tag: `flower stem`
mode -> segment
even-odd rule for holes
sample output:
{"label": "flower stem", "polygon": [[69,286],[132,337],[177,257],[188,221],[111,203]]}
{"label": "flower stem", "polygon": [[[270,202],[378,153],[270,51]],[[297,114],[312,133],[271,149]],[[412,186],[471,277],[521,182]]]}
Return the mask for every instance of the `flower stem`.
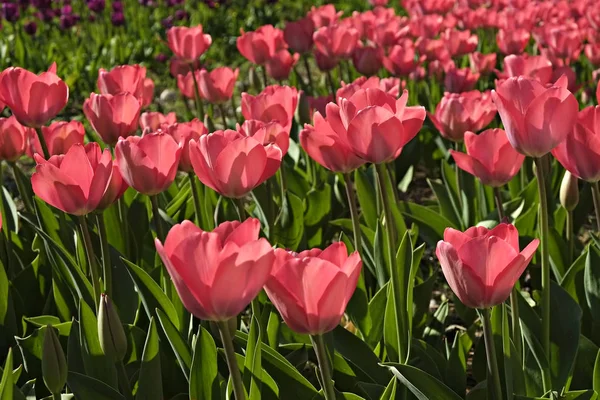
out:
{"label": "flower stem", "polygon": [[236,205],[238,213],[239,219],[240,217],[240,222],[241,222],[245,221],[247,217],[245,209],[243,202],[243,200],[239,198],[235,198],[237,199],[233,199]]}
{"label": "flower stem", "polygon": [[193,66],[194,65],[190,64],[190,69],[193,81],[194,87],[195,104],[196,106],[197,118],[202,121],[204,118],[205,113],[204,108],[201,97],[200,96],[198,84]]}
{"label": "flower stem", "polygon": [[201,226],[201,213],[200,200],[198,194],[198,190],[196,180],[194,174],[191,172],[188,173],[193,200],[195,215],[195,221],[196,225]]}
{"label": "flower stem", "polygon": [[10,228],[8,224],[8,217],[6,213],[6,208],[4,202],[4,189],[3,182],[4,184],[3,165],[0,160],[0,210],[2,218],[3,223],[2,230],[5,236],[6,248],[5,246],[6,254],[6,267],[8,271],[12,271],[12,264],[11,260],[12,254],[12,243],[11,232]]}
{"label": "flower stem", "polygon": [[394,259],[394,248],[397,241],[395,227],[390,203],[389,202],[389,195],[386,184],[387,171],[384,164],[376,164],[377,179],[382,199],[384,215],[385,215],[385,222],[388,234],[388,242],[390,262],[390,268],[391,266],[391,260]]}
{"label": "flower stem", "polygon": [[[311,69],[309,63],[308,58],[306,55],[302,57],[303,63],[306,70],[307,75],[308,79],[309,85],[311,92],[314,91],[314,87],[312,77]],[[335,97],[333,101],[335,102]]]}
{"label": "flower stem", "polygon": [[592,185],[592,190],[594,206],[595,210],[597,227],[597,231],[600,232],[600,191],[598,182],[593,182]]}
{"label": "flower stem", "polygon": [[540,216],[539,218],[541,229],[540,237],[541,241],[541,249],[542,255],[541,259],[542,287],[542,298],[541,302],[542,316],[542,346],[547,357],[550,357],[550,319],[551,315],[550,308],[550,276],[549,253],[548,243],[549,239],[548,214],[548,202],[546,190],[546,184],[544,175],[545,167],[541,158],[534,158],[538,183],[539,198],[540,204]]}
{"label": "flower stem", "polygon": [[359,217],[354,190],[354,186],[349,173],[345,173],[344,176],[347,197],[350,210],[353,228],[354,240],[354,244],[355,250],[362,254],[361,231]]}
{"label": "flower stem", "polygon": [[14,178],[17,186],[18,191],[23,202],[25,209],[28,213],[33,213],[34,207],[33,209],[32,200],[29,194],[23,181],[21,172],[15,162],[11,162],[10,165],[13,171]]}
{"label": "flower stem", "polygon": [[157,237],[160,241],[164,243],[165,237],[161,219],[159,214],[158,195],[152,195],[154,196],[150,196],[152,207],[153,216],[154,220]]}
{"label": "flower stem", "polygon": [[53,393],[52,395],[52,399],[55,400],[61,400],[62,398],[62,397],[61,393]]}
{"label": "flower stem", "polygon": [[267,74],[266,67],[264,64],[261,68],[262,73],[263,77],[263,88],[266,88],[268,85],[268,78]]}
{"label": "flower stem", "polygon": [[335,400],[336,397],[333,383],[329,358],[326,346],[322,335],[319,334],[315,335],[311,335],[311,339],[313,346],[318,361],[321,378],[321,383],[323,386],[323,390],[326,400]]}
{"label": "flower stem", "polygon": [[96,218],[97,226],[101,243],[103,270],[104,292],[110,297],[112,294],[112,269],[110,257],[110,252],[104,219],[102,213],[97,213]]}
{"label": "flower stem", "polygon": [[326,76],[327,81],[330,88],[331,93],[334,100],[335,102],[336,96],[336,89],[331,75],[331,71],[327,71]]}
{"label": "flower stem", "polygon": [[236,121],[238,117],[237,112],[237,106],[235,102],[235,95],[232,95],[231,100],[231,105],[233,112],[234,118]]}
{"label": "flower stem", "polygon": [[35,128],[36,133],[42,148],[44,159],[48,160],[50,158],[50,154],[48,149],[47,144],[43,135],[41,127],[36,127],[38,128]]}
{"label": "flower stem", "polygon": [[493,190],[497,209],[498,217],[499,222],[502,222],[505,217],[505,213],[504,212],[502,199],[500,189],[499,187],[494,187]]}
{"label": "flower stem", "polygon": [[225,131],[228,127],[226,116],[226,110],[222,103],[219,103],[218,106],[221,116],[223,124],[223,128]]}
{"label": "flower stem", "polygon": [[121,388],[121,390],[127,400],[132,400],[133,398],[132,392],[129,380],[122,360],[116,363],[118,378]]}
{"label": "flower stem", "polygon": [[484,333],[484,338],[487,358],[488,376],[488,383],[491,387],[491,391],[494,400],[502,400],[502,392],[499,372],[491,325],[490,309],[485,309],[481,310],[481,314]]}
{"label": "flower stem", "polygon": [[92,243],[88,228],[87,221],[85,216],[79,216],[79,221],[84,241],[84,245],[87,257],[92,281],[92,285],[94,294],[94,300],[97,311],[98,309],[98,305],[101,293],[100,289],[99,280],[99,274]]}
{"label": "flower stem", "polygon": [[568,243],[568,266],[573,262],[574,254],[575,237],[574,226],[574,221],[573,210],[567,212],[566,223],[566,236]]}
{"label": "flower stem", "polygon": [[227,321],[219,321],[217,323],[224,348],[227,363],[233,385],[233,389],[236,400],[242,400],[246,399],[246,395],[242,379],[238,365],[233,344],[233,340],[229,330],[229,327]]}

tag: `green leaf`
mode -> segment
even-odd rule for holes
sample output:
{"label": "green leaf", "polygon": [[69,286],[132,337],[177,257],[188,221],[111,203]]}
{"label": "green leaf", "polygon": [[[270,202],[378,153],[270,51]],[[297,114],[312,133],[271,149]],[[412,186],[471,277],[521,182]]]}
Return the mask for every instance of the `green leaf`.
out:
{"label": "green leaf", "polygon": [[218,400],[220,397],[220,385],[217,367],[217,349],[214,341],[209,332],[200,326],[196,340],[189,381],[189,387],[190,399],[197,400]]}
{"label": "green leaf", "polygon": [[384,366],[388,367],[400,382],[402,383],[415,395],[418,400],[430,400],[434,399],[455,400],[463,399],[459,396],[447,386],[432,376],[412,366],[392,363],[385,363]]}
{"label": "green leaf", "polygon": [[452,390],[461,397],[464,397],[466,392],[467,370],[467,358],[473,342],[467,332],[460,332],[455,335],[453,346],[446,366],[445,377],[445,381]]}
{"label": "green leaf", "polygon": [[366,171],[361,171],[361,169],[356,169],[354,176],[357,194],[363,217],[368,227],[372,229],[376,229],[378,221],[378,215],[376,207],[377,201],[374,186],[366,175]]}
{"label": "green leaf", "polygon": [[258,320],[256,316],[252,316],[245,357],[244,372],[244,382],[249,395],[249,400],[260,399],[262,380],[261,349],[262,334]]}
{"label": "green leaf", "polygon": [[155,319],[151,318],[145,343],[141,361],[138,384],[138,389],[136,395],[136,400],[150,400],[155,399],[159,400],[163,399],[163,394],[161,368],[160,355],[159,337],[157,332]]}
{"label": "green leaf", "polygon": [[427,182],[434,193],[438,202],[440,209],[441,214],[450,221],[456,226],[461,226],[460,215],[458,211],[457,205],[451,195],[447,190],[447,187],[443,184],[439,182],[429,179],[427,179]]}
{"label": "green leaf", "polygon": [[331,186],[326,184],[321,190],[314,189],[309,192],[305,200],[306,204],[306,211],[304,217],[304,222],[306,226],[314,226],[319,224],[330,215],[331,209],[331,201],[332,199]]}
{"label": "green leaf", "polygon": [[375,348],[380,341],[383,335],[384,324],[386,303],[387,301],[388,283],[385,283],[383,287],[381,287],[373,297],[369,303],[368,310],[368,316],[371,321],[370,326],[365,338],[366,343],[372,348]]}
{"label": "green leaf", "polygon": [[289,213],[289,220],[284,226],[284,221],[282,218],[273,228],[273,233],[271,239],[272,243],[277,243],[286,248],[296,251],[303,237],[304,229],[304,205],[302,199],[289,191],[286,194],[288,200],[287,209]]}
{"label": "green leaf", "polygon": [[161,309],[156,309],[157,316],[163,330],[179,363],[185,377],[189,380],[192,363],[192,356],[191,351],[185,339],[181,335],[181,334],[173,324],[167,315]]}
{"label": "green leaf", "polygon": [[396,398],[396,394],[397,380],[394,376],[390,381],[386,388],[384,392],[379,399],[380,400],[393,400]]}
{"label": "green leaf", "polygon": [[162,290],[160,286],[154,281],[150,275],[138,266],[123,258],[122,259],[127,267],[132,280],[140,296],[149,319],[154,315],[153,310],[158,309],[162,310],[166,315],[174,326],[179,330],[180,328],[180,322],[178,318],[176,310],[171,302]]}
{"label": "green leaf", "polygon": [[104,400],[126,400],[123,396],[109,385],[107,385],[103,382],[86,375],[78,373],[73,371],[69,371],[67,380],[67,384],[72,392],[74,393],[77,399]]}
{"label": "green leaf", "polygon": [[435,248],[436,243],[443,238],[444,230],[448,227],[459,229],[453,223],[443,216],[431,209],[421,205],[411,202],[399,202],[399,208],[408,219],[415,222],[419,227],[419,234],[427,244]]}
{"label": "green leaf", "polygon": [[10,347],[5,361],[2,376],[0,380],[0,400],[13,400],[14,383],[13,380],[13,355],[12,350]]}
{"label": "green leaf", "polygon": [[593,320],[600,324],[600,257],[596,248],[596,246],[592,246],[589,251],[585,266],[584,281],[585,293],[588,305],[592,314]]}
{"label": "green leaf", "polygon": [[593,390],[600,393],[600,351],[598,351],[596,358],[595,365],[594,363],[593,378]]}

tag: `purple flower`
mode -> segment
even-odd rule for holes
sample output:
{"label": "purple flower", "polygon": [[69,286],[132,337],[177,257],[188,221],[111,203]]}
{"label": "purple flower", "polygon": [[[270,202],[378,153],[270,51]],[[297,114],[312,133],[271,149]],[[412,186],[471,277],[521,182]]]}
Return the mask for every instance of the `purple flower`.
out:
{"label": "purple flower", "polygon": [[24,25],[24,29],[26,33],[32,36],[36,34],[37,30],[37,25],[35,21],[29,21]]}
{"label": "purple flower", "polygon": [[167,55],[163,53],[160,53],[155,56],[155,60],[160,63],[163,63],[167,61],[168,59]]}
{"label": "purple flower", "polygon": [[96,13],[101,13],[105,8],[105,0],[92,0],[88,2],[88,8],[92,11]]}
{"label": "purple flower", "polygon": [[180,9],[175,12],[174,16],[176,20],[182,20],[190,18],[188,12],[182,9]]}
{"label": "purple flower", "polygon": [[161,23],[165,29],[168,29],[172,27],[174,19],[173,16],[168,16],[161,21]]}
{"label": "purple flower", "polygon": [[125,23],[125,17],[123,13],[121,12],[113,12],[111,15],[111,21],[114,26],[123,26]]}
{"label": "purple flower", "polygon": [[17,4],[13,3],[4,3],[2,6],[2,14],[4,18],[5,19],[10,22],[14,22],[18,20],[19,18],[19,9]]}
{"label": "purple flower", "polygon": [[118,13],[122,13],[123,11],[123,4],[119,1],[114,1],[112,4],[112,8],[113,12]]}

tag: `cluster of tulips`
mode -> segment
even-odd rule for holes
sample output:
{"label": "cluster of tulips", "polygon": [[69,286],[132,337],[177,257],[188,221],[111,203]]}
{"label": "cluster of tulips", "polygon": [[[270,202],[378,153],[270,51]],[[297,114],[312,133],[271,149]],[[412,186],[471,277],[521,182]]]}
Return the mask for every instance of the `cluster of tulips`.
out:
{"label": "cluster of tulips", "polygon": [[[268,24],[252,32],[243,32],[236,42],[240,53],[265,74],[259,94],[241,93],[241,123],[230,129],[227,117],[239,118],[233,94],[240,70],[222,66],[209,71],[199,67],[199,61],[213,41],[201,26],[169,28],[168,45],[175,56],[171,68],[183,98],[192,100],[198,118],[182,123],[176,115],[143,110],[153,103],[154,83],[141,65],[126,65],[98,71],[98,93],[91,93],[82,108],[96,139],[85,144],[85,126],[79,121],[52,121],[68,103],[69,89],[57,73],[55,64],[39,75],[15,66],[0,73],[0,106],[9,108],[12,116],[0,119],[0,158],[12,166],[25,154],[36,161],[31,183],[35,195],[58,210],[78,217],[83,232],[96,305],[110,286],[110,255],[102,254],[102,270],[98,267],[85,218],[114,205],[129,187],[151,199],[156,234],[155,247],[185,308],[197,318],[217,322],[223,343],[236,399],[246,398],[228,323],[250,306],[255,316],[261,306],[256,299],[263,289],[290,329],[311,336],[319,362],[323,392],[328,400],[336,398],[330,371],[331,361],[322,335],[338,327],[357,285],[364,279],[359,215],[351,173],[366,164],[374,164],[388,243],[387,263],[393,283],[395,272],[408,267],[395,258],[399,240],[390,199],[395,199],[387,167],[418,134],[428,116],[444,138],[458,145],[450,153],[457,166],[493,189],[496,196],[499,224],[491,229],[476,225],[463,232],[448,227],[435,251],[448,285],[464,305],[481,311],[488,357],[489,384],[498,400],[503,397],[490,327],[490,309],[510,299],[513,318],[519,319],[515,285],[541,245],[542,291],[542,347],[550,355],[550,277],[547,174],[551,154],[568,172],[569,186],[578,178],[592,183],[596,212],[600,214],[600,105],[579,109],[575,72],[570,65],[584,50],[592,63],[598,62],[600,13],[583,11],[591,1],[523,4],[507,8],[502,0],[481,8],[478,1],[405,1],[410,17],[399,16],[376,0],[374,9],[345,18],[330,5],[312,9],[302,20],[287,23],[283,31]],[[297,253],[273,247],[268,238],[273,228],[246,214],[252,207],[252,190],[279,178],[282,191],[286,189],[281,165],[288,152],[296,108],[310,110],[310,119],[299,132],[298,141],[311,160],[332,172],[343,175],[352,217],[355,249],[350,255],[343,241]],[[517,228],[505,221],[501,188],[518,174],[527,156],[534,160],[540,199],[540,236],[520,251]],[[174,225],[165,234],[157,197],[172,185],[180,172],[190,181],[196,220]],[[199,182],[235,205],[240,221],[224,221],[211,230],[198,227],[207,218],[199,200]],[[443,80],[446,91],[431,114],[422,106],[409,105],[408,81],[422,80],[428,75]],[[497,48],[505,54],[502,71],[496,70],[496,54],[477,53],[478,37],[469,30],[497,27]],[[302,58],[307,74],[294,73],[309,96],[293,87],[268,84],[268,78],[285,81]],[[309,58],[311,53],[328,83],[330,94],[318,97]],[[33,214],[37,210],[19,174],[15,174],[25,210]],[[497,73],[494,91],[475,90],[481,74]],[[207,103],[213,114],[217,106],[223,120],[222,129],[216,129],[212,120],[204,118]],[[341,81],[350,75],[347,59],[352,59],[356,71],[367,76],[345,83]],[[532,33],[541,55],[524,55]],[[468,54],[472,66],[459,69],[456,60]],[[504,127],[487,129],[498,113]],[[392,77],[377,77],[383,67]],[[337,82],[331,72],[338,66]],[[549,23],[537,27],[539,19]]]}

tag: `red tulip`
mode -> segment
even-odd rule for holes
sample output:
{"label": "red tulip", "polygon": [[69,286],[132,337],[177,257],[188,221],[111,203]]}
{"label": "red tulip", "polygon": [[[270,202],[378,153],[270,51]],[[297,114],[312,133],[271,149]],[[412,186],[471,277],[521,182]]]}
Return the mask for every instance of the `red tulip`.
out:
{"label": "red tulip", "polygon": [[169,47],[177,57],[186,62],[192,62],[198,59],[201,55],[205,53],[212,43],[212,39],[210,35],[204,33],[202,25],[198,25],[194,27],[172,27],[167,32],[167,38]]}
{"label": "red tulip", "polygon": [[312,49],[313,45],[313,38],[312,38],[315,27],[313,21],[309,17],[305,17],[296,21],[286,23],[284,31],[284,38],[286,42],[291,50],[300,53],[307,53]]}
{"label": "red tulip", "polygon": [[583,39],[577,26],[565,25],[560,25],[556,26],[552,26],[544,30],[545,38],[544,43],[547,47],[544,54],[547,54],[552,61],[557,58],[563,60],[567,65],[572,60],[578,59],[583,46]]}
{"label": "red tulip", "polygon": [[530,39],[530,35],[529,31],[522,29],[500,29],[497,34],[496,39],[499,50],[504,54],[510,55],[513,54],[520,54],[524,52],[527,45]]}
{"label": "red tulip", "polygon": [[[201,97],[214,104],[219,104],[230,100],[233,94],[235,84],[239,74],[239,69],[232,70],[231,68],[225,67],[219,67],[211,71],[200,70],[198,78],[199,93]],[[193,81],[191,84],[193,89]]]}
{"label": "red tulip", "polygon": [[465,132],[470,131],[476,132],[481,130],[487,126],[494,119],[497,110],[493,103],[489,92],[472,91],[463,93],[445,93],[443,98],[437,106],[434,114],[429,114],[429,116],[435,126],[440,132],[442,136],[455,142],[462,142]]}
{"label": "red tulip", "polygon": [[446,74],[444,80],[444,87],[446,91],[451,92],[457,93],[461,92],[465,92],[473,90],[481,74],[473,72],[470,68],[463,68],[459,69],[455,68],[451,68],[446,70]]}
{"label": "red tulip", "polygon": [[388,55],[383,58],[383,65],[391,74],[399,76],[407,76],[412,72],[424,61],[425,57],[418,57],[416,56],[414,44],[410,41],[406,41],[399,45],[393,46],[389,51]]}
{"label": "red tulip", "polygon": [[146,78],[146,68],[136,64],[137,65],[126,65],[114,67],[112,70],[108,71],[102,68],[99,71],[97,84],[100,94],[105,94],[116,95],[124,92],[128,92],[135,96],[138,100],[142,101],[144,98],[144,82]]}
{"label": "red tulip", "polygon": [[90,123],[92,127],[100,136],[105,143],[111,146],[115,145],[120,137],[126,137],[134,133],[137,129],[141,106],[139,101],[131,94],[127,93],[123,93],[116,95],[100,95],[95,93],[91,93],[89,98],[85,100],[83,107],[84,114]]}
{"label": "red tulip", "polygon": [[277,51],[271,59],[267,61],[265,65],[267,73],[270,76],[274,79],[279,81],[287,79],[292,69],[299,59],[301,55],[297,54],[291,55],[287,49],[282,49]]}
{"label": "red tulip", "polygon": [[478,135],[472,132],[466,132],[464,138],[467,154],[451,150],[450,153],[454,159],[458,167],[480,179],[483,184],[494,187],[501,187],[510,181],[519,172],[525,157],[514,149],[508,140],[506,133],[501,129],[488,129]]}
{"label": "red tulip", "polygon": [[492,72],[496,68],[497,55],[496,53],[488,54],[483,54],[478,52],[474,52],[469,55],[470,66],[472,71],[484,75],[486,75]]}
{"label": "red tulip", "polygon": [[478,36],[473,34],[469,30],[461,31],[454,29],[447,29],[442,33],[441,38],[445,43],[449,52],[452,57],[459,57],[471,53],[476,50],[478,43]]}
{"label": "red tulip", "polygon": [[[192,72],[191,71],[184,74],[177,75],[177,84],[181,94],[187,98],[191,99],[195,99],[194,80],[192,76]],[[198,83],[198,93],[200,90],[199,85],[200,79],[200,75],[202,70],[195,70],[194,72],[196,80],[196,83]]]}
{"label": "red tulip", "polygon": [[112,169],[112,174],[108,186],[96,208],[96,210],[103,210],[109,207],[122,197],[122,196],[129,187],[127,183],[123,178],[121,174],[120,170],[117,164],[113,162]]}
{"label": "red tulip", "polygon": [[164,245],[156,238],[155,242],[157,251],[168,271],[180,297],[186,309],[199,319],[214,321],[226,321],[241,313],[262,289],[269,277],[273,266],[274,256],[273,250],[267,239],[259,238],[260,224],[258,219],[250,218],[242,223],[235,221],[224,222],[211,232],[204,232],[188,220],[176,225],[168,233]]}
{"label": "red tulip", "polygon": [[502,303],[508,298],[513,287],[531,260],[539,244],[539,239],[534,239],[523,251],[519,251],[519,239],[517,230],[512,224],[501,223],[492,230],[482,227],[473,227],[463,232],[447,227],[444,233],[444,240],[437,242],[436,254],[449,285],[453,291],[463,304],[472,308],[488,308]]}
{"label": "red tulip", "polygon": [[298,100],[298,94],[296,88],[287,86],[281,86],[273,85],[267,87],[259,94],[255,96],[246,93],[242,93],[241,109],[245,119],[253,119],[262,121],[267,123],[273,121],[280,123],[289,132],[291,128]]}
{"label": "red tulip", "polygon": [[591,106],[582,110],[578,113],[577,120],[573,129],[567,136],[557,147],[552,150],[554,157],[573,175],[580,179],[590,182],[596,182],[600,180],[600,106]]}
{"label": "red tulip", "polygon": [[68,86],[55,74],[56,67],[54,63],[49,70],[38,75],[19,67],[9,67],[0,74],[0,101],[8,106],[19,122],[23,125],[36,128],[44,125],[58,114],[65,106],[68,100],[69,94]]}
{"label": "red tulip", "polygon": [[359,34],[357,30],[353,28],[349,28],[339,24],[320,28],[312,35],[315,45],[318,52],[329,58],[347,58],[351,56],[358,44]]}
{"label": "red tulip", "polygon": [[168,134],[172,136],[178,144],[182,145],[182,152],[179,164],[179,170],[189,172],[193,169],[190,158],[189,151],[189,142],[192,140],[198,140],[200,136],[208,134],[208,130],[204,124],[197,119],[195,119],[189,122],[176,123],[168,126],[166,130]]}
{"label": "red tulip", "polygon": [[401,90],[403,90],[405,86],[404,82],[397,78],[387,78],[381,79],[374,76],[369,78],[363,77],[358,78],[350,84],[346,84],[342,81],[342,87],[336,91],[336,96],[338,99],[341,97],[349,99],[353,94],[362,89],[379,89],[396,98],[399,97]]}
{"label": "red tulip", "polygon": [[172,112],[165,115],[159,112],[145,112],[140,115],[139,122],[140,127],[143,131],[147,131],[154,132],[158,130],[162,127],[166,125],[171,125],[177,123],[177,116],[175,112]]}
{"label": "red tulip", "polygon": [[510,142],[516,150],[523,154],[533,157],[541,157],[549,152],[562,142],[573,128],[577,119],[578,103],[574,96],[566,88],[567,80],[562,78],[553,85],[546,87],[534,79],[523,77],[510,78],[498,86],[492,93],[493,100],[496,105]]}
{"label": "red tulip", "polygon": [[408,93],[405,89],[402,96],[398,99],[378,89],[361,89],[354,94],[349,99],[339,98],[339,107],[332,103],[327,110],[327,120],[334,131],[339,132],[346,131],[348,143],[355,154],[364,160],[374,163],[382,163],[391,161],[398,157],[404,145],[416,136],[422,125],[426,114],[423,106],[407,107]]}
{"label": "red tulip", "polygon": [[317,29],[325,26],[329,26],[336,22],[343,13],[343,11],[337,12],[333,4],[328,4],[318,7],[313,6],[306,16],[312,20],[314,25]]}
{"label": "red tulip", "polygon": [[142,107],[146,107],[150,105],[152,103],[154,96],[155,85],[153,80],[150,78],[145,78],[143,84],[143,86]]}
{"label": "red tulip", "polygon": [[[78,121],[57,121],[47,126],[42,126],[42,133],[47,145],[49,154],[54,155],[65,154],[74,144],[84,144],[85,130],[83,124]],[[29,136],[29,146],[28,153],[33,159],[33,154],[37,153],[43,155],[42,147],[35,131],[31,130]]]}
{"label": "red tulip", "polygon": [[383,48],[387,48],[393,46],[398,43],[400,39],[408,34],[411,28],[407,24],[407,19],[394,15],[393,17],[380,21],[372,26],[369,33],[369,39],[377,45]]}
{"label": "red tulip", "polygon": [[126,183],[141,194],[154,195],[167,189],[174,181],[181,156],[183,144],[179,144],[169,135],[161,131],[142,136],[131,136],[125,139],[120,137],[115,149],[116,162]]}
{"label": "red tulip", "polygon": [[336,242],[324,250],[316,249],[309,250],[296,254],[280,249],[275,249],[275,261],[271,276],[265,287],[268,296],[277,309],[290,329],[296,332],[314,335],[325,333],[336,328],[356,287],[362,265],[359,253],[355,252],[348,256],[346,247],[343,242]]}
{"label": "red tulip", "polygon": [[189,152],[192,165],[196,174],[202,183],[224,196],[232,198],[241,198],[276,173],[280,166],[282,158],[282,152],[278,146],[270,144],[266,146],[253,137],[245,137],[233,130],[226,130],[204,135],[197,140],[191,140]]}
{"label": "red tulip", "polygon": [[237,38],[237,47],[239,52],[247,59],[251,62],[258,65],[263,65],[274,56],[277,51],[287,47],[284,37],[283,31],[270,25],[265,25],[253,32],[247,32],[241,31],[241,36]]}
{"label": "red tulip", "polygon": [[442,15],[434,14],[428,14],[430,15],[412,16],[410,22],[410,32],[413,37],[417,38],[421,37],[428,38],[433,38],[437,36],[441,30],[444,19]]}
{"label": "red tulip", "polygon": [[290,139],[289,134],[282,125],[274,121],[267,123],[256,120],[246,120],[240,127],[239,123],[236,128],[237,132],[246,137],[252,137],[267,147],[268,144],[276,144],[280,149],[282,153],[282,157],[286,155],[289,148],[289,143]]}
{"label": "red tulip", "polygon": [[553,71],[552,63],[544,56],[532,56],[525,54],[520,56],[516,55],[510,55],[504,58],[504,65],[502,73],[497,72],[497,75],[501,78],[505,79],[511,77],[524,76],[538,80],[541,84],[545,85],[549,83],[552,77]]}
{"label": "red tulip", "polygon": [[7,118],[0,118],[0,160],[5,160],[9,162],[14,162],[24,155],[27,149],[28,139],[31,135],[36,135],[35,131],[31,128],[25,127],[19,123],[14,115]]}
{"label": "red tulip", "polygon": [[355,48],[352,58],[355,68],[360,73],[367,76],[376,75],[382,66],[384,53],[382,47],[364,46]]}
{"label": "red tulip", "polygon": [[39,154],[35,154],[36,170],[31,179],[32,187],[35,194],[49,204],[67,213],[75,215],[85,215],[96,209],[109,187],[111,179],[113,164],[111,153],[107,148],[102,152],[97,143],[91,143],[85,146],[78,144],[72,145],[65,155],[55,155],[46,160]]}

